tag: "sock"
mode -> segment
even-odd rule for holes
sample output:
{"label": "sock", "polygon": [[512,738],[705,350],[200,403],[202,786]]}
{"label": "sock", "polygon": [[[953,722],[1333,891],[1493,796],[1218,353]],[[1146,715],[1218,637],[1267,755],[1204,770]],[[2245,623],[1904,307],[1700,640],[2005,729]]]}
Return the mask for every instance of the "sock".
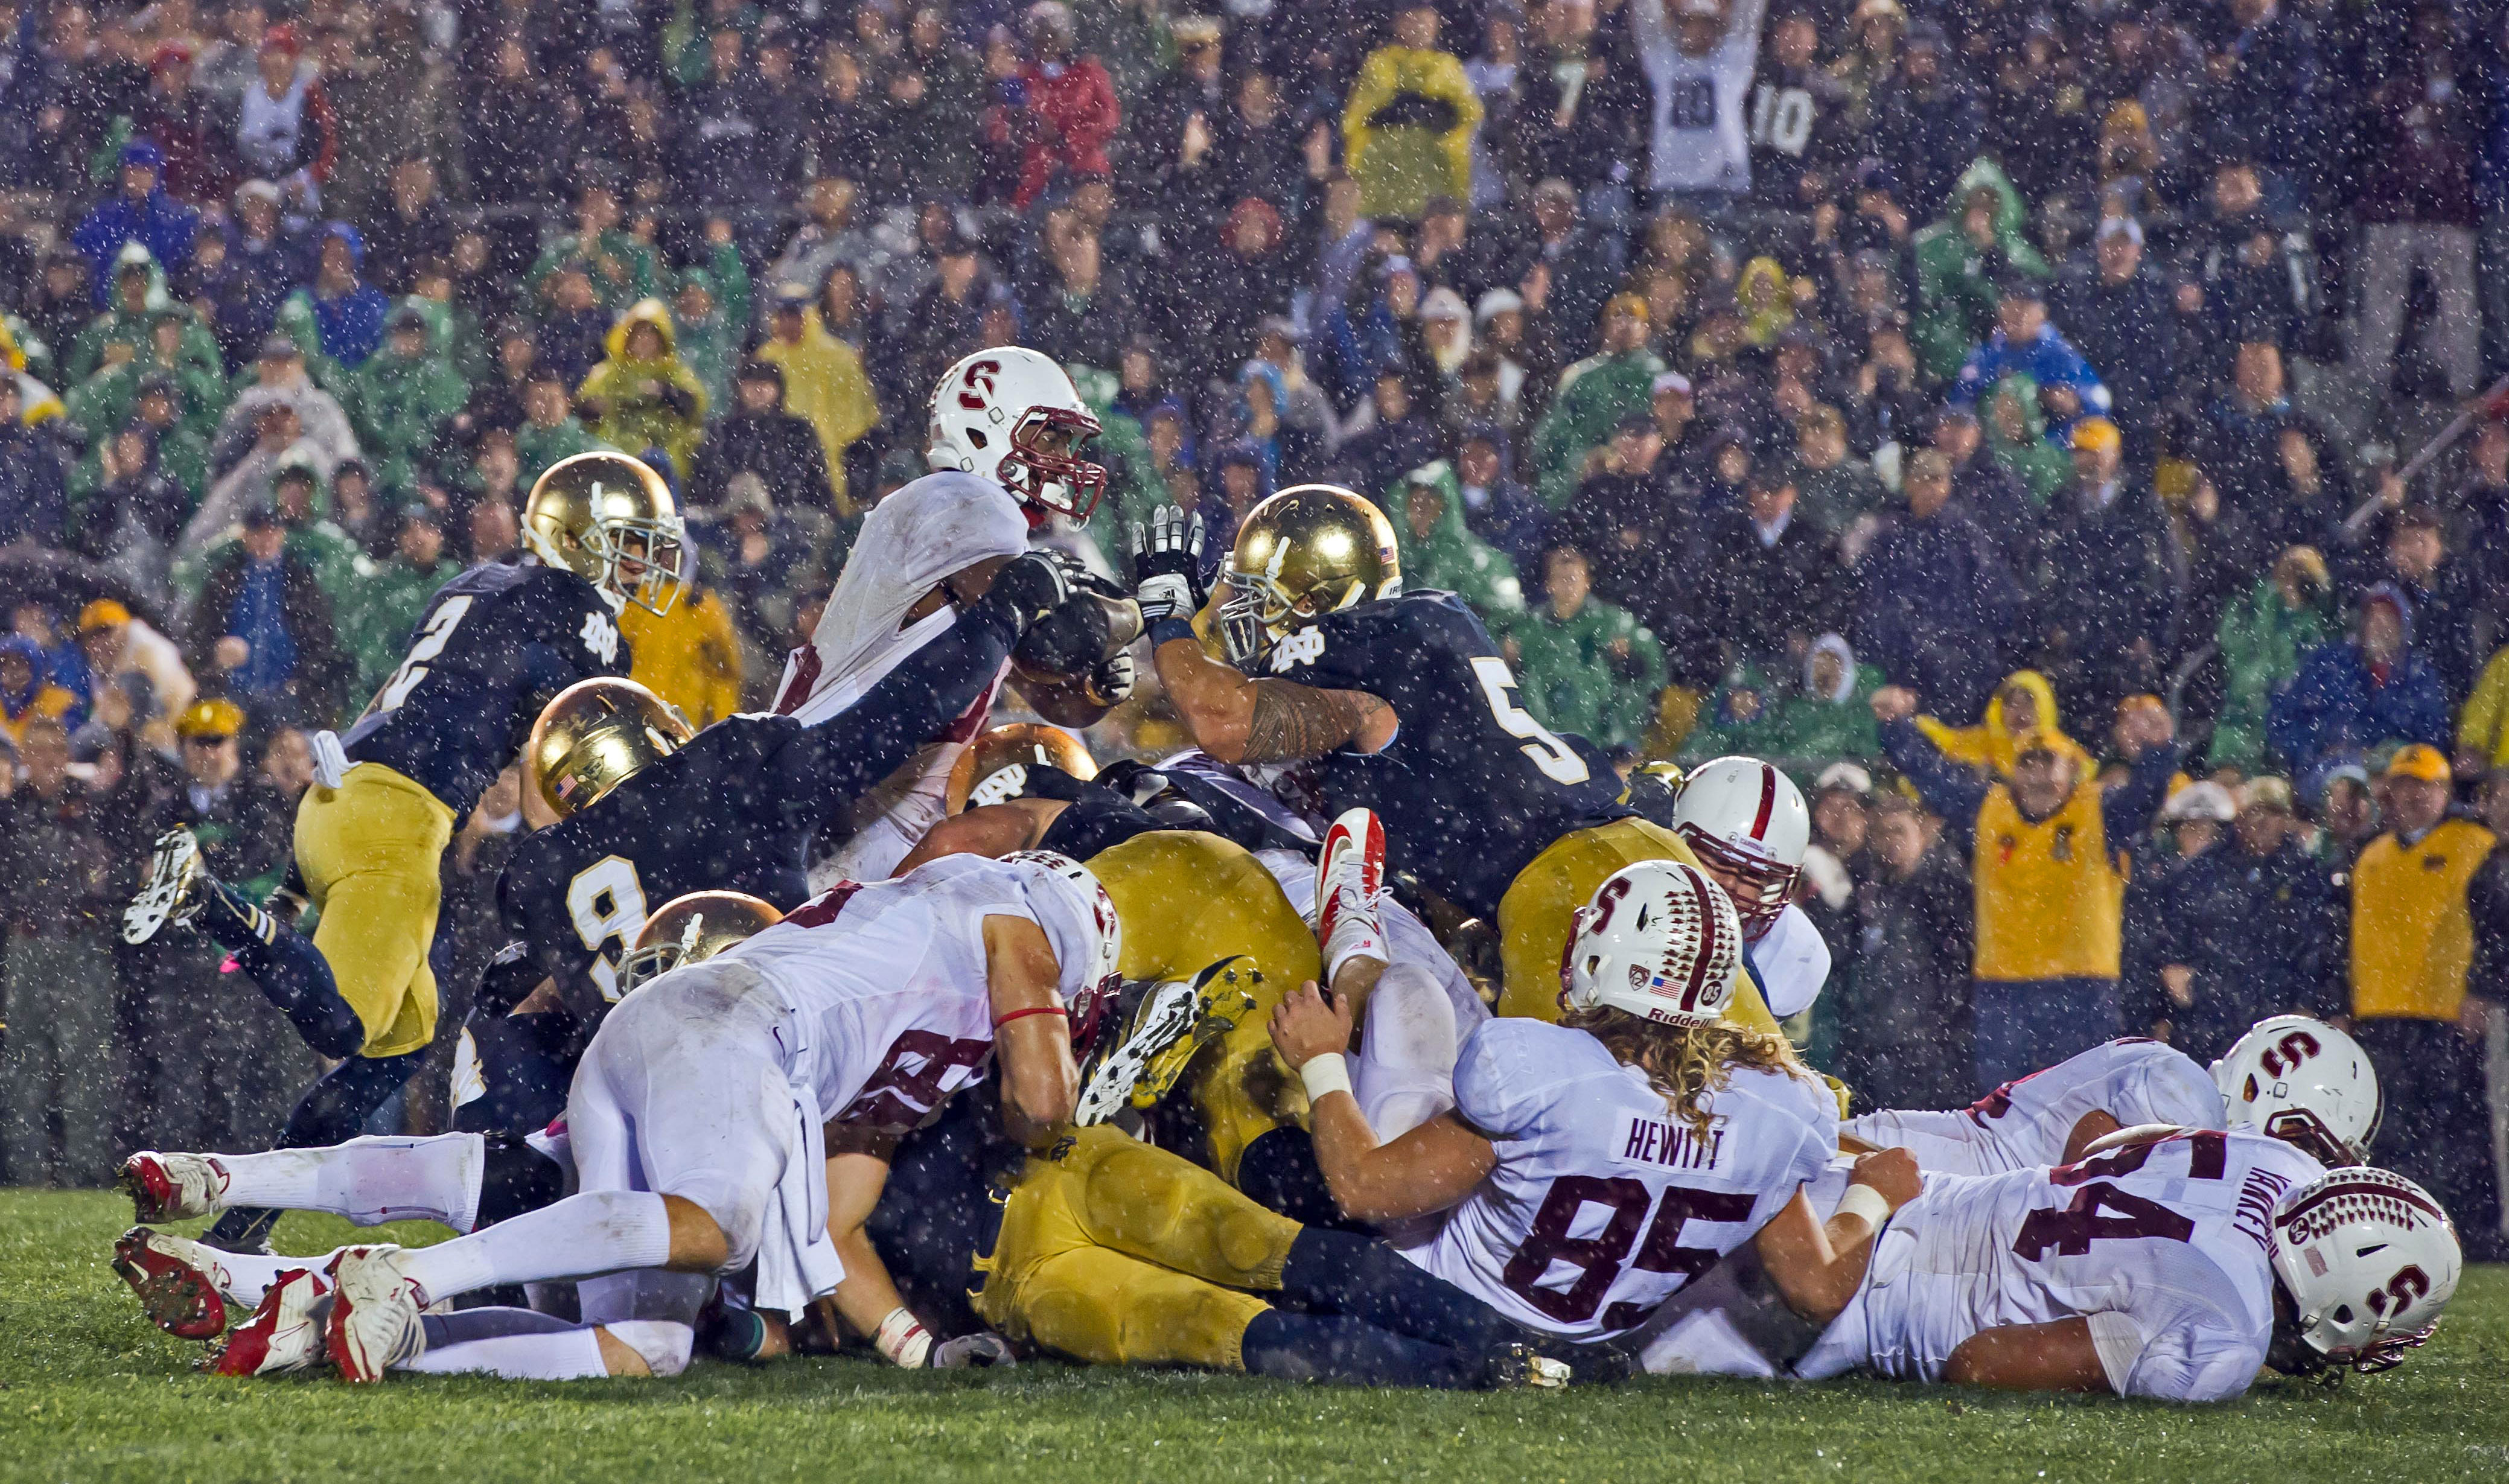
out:
{"label": "sock", "polygon": [[1294,1381],[1322,1381],[1352,1385],[1461,1389],[1476,1385],[1480,1368],[1466,1365],[1454,1352],[1383,1330],[1359,1319],[1336,1316],[1298,1315],[1272,1309],[1256,1317],[1242,1336],[1241,1349],[1246,1370],[1251,1374]]}
{"label": "sock", "polygon": [[440,1244],[402,1253],[400,1270],[417,1281],[431,1302],[496,1283],[522,1283],[660,1266],[669,1255],[669,1220],[660,1195],[645,1192],[598,1191],[582,1193]]}
{"label": "sock", "polygon": [[479,1134],[456,1133],[428,1137],[357,1137],[333,1146],[216,1157],[229,1177],[229,1204],[322,1211],[344,1216],[362,1227],[408,1219],[432,1219],[466,1232],[472,1226],[479,1205],[486,1140]]}
{"label": "sock", "polygon": [[483,1307],[437,1315],[425,1315],[422,1319],[429,1349],[519,1334],[548,1334],[569,1332],[589,1328],[566,1318],[526,1309],[506,1307]]}
{"label": "sock", "polygon": [[221,886],[212,886],[212,908],[203,913],[206,920],[249,912],[267,932],[236,931],[232,943],[214,927],[211,936],[231,949],[236,963],[284,1015],[309,1046],[325,1057],[348,1057],[365,1046],[367,1029],[339,992],[331,968],[312,942]]}
{"label": "sock", "polygon": [[278,919],[221,881],[207,878],[206,896],[196,925],[220,946],[233,951],[269,945],[281,929]]}
{"label": "sock", "polygon": [[570,1327],[557,1332],[508,1334],[435,1346],[431,1338],[428,1350],[393,1369],[425,1374],[479,1373],[509,1380],[570,1380],[601,1378],[610,1374],[601,1354],[595,1329]]}
{"label": "sock", "polygon": [[329,1254],[310,1256],[237,1252],[220,1252],[217,1261],[227,1274],[226,1295],[231,1305],[247,1310],[258,1305],[271,1287],[276,1286],[282,1275],[288,1272],[304,1270],[319,1273],[327,1266]]}
{"label": "sock", "polygon": [[1459,1049],[1455,1012],[1439,981],[1418,964],[1404,963],[1387,967],[1368,999],[1361,1052],[1353,1068],[1353,1094],[1380,1141],[1389,1142],[1453,1105],[1452,1075]]}
{"label": "sock", "polygon": [[512,1135],[495,1132],[484,1136],[484,1170],[475,1190],[476,1201],[471,1224],[461,1229],[466,1232],[551,1205],[563,1196],[566,1171],[559,1164]]}
{"label": "sock", "polygon": [[[274,1148],[304,1149],[339,1144],[359,1134],[368,1117],[419,1068],[424,1053],[414,1052],[385,1058],[350,1057],[316,1082],[293,1109]],[[201,1240],[212,1245],[232,1251],[261,1249],[281,1212],[274,1207],[238,1206],[227,1210]]]}
{"label": "sock", "polygon": [[1344,1315],[1446,1348],[1478,1363],[1509,1346],[1529,1340],[1521,1327],[1459,1288],[1425,1272],[1380,1242],[1345,1233],[1308,1227],[1292,1243],[1285,1264],[1279,1301],[1294,1308]]}

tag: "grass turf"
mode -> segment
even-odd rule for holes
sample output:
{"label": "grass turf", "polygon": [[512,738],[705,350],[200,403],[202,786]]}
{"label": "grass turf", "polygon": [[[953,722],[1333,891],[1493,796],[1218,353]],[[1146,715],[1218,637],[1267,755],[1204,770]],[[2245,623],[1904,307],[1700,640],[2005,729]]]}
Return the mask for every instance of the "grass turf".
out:
{"label": "grass turf", "polygon": [[[757,1371],[703,1361],[675,1381],[533,1384],[408,1376],[356,1391],[328,1379],[225,1382],[188,1369],[196,1351],[150,1328],[103,1260],[129,1207],[107,1193],[0,1193],[0,1480],[510,1480],[629,1478],[761,1484],[777,1479],[1312,1479],[1563,1481],[1966,1480],[2509,1479],[2509,1267],[2471,1271],[2439,1339],[2399,1371],[2327,1390],[2276,1381],[2227,1406],[2194,1410],[2090,1398],[2021,1398],[1870,1383],[1796,1388],[1747,1383],[1654,1381],[1583,1391],[1465,1395],[1336,1390],[1180,1372],[1111,1372],[1038,1363],[1010,1372],[911,1375],[855,1360],[799,1360]],[[331,1219],[293,1216],[279,1231],[282,1250],[323,1251],[348,1229]],[[441,1229],[411,1227],[388,1236],[422,1243]]]}

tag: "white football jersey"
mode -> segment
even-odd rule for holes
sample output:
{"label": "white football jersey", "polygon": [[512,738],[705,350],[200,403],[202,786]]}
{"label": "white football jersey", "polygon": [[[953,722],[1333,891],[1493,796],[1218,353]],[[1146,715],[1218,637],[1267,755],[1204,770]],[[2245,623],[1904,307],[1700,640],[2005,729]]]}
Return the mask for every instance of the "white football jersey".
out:
{"label": "white football jersey", "polygon": [[809,1083],[830,1121],[897,1130],[912,1129],[953,1093],[978,1079],[991,1059],[993,1042],[983,923],[988,916],[1014,916],[1044,924],[1045,914],[1030,900],[1030,880],[1042,867],[952,855],[894,880],[834,888],[799,908],[777,924],[717,956],[744,963],[767,981],[790,1012],[786,1024],[802,1044],[788,1048],[794,1079]]}
{"label": "white football jersey", "polygon": [[1883,1110],[1851,1119],[1843,1132],[1879,1147],[1907,1147],[1923,1170],[1964,1174],[1985,1174],[2060,1164],[2076,1125],[2088,1113],[2103,1110],[2124,1127],[2152,1124],[2217,1130],[2227,1126],[2227,1106],[2206,1069],[2180,1051],[2148,1038],[2120,1038],[2001,1087],[1966,1110]]}
{"label": "white football jersey", "polygon": [[1811,1008],[1821,992],[1832,969],[1832,956],[1816,926],[1799,905],[1790,902],[1781,911],[1766,936],[1746,949],[1745,961],[1771,1014],[1780,1020],[1792,1018]]}
{"label": "white football jersey", "polygon": [[2284,1142],[2252,1132],[2190,1131],[2056,1169],[1969,1177],[1930,1176],[1922,1195],[1898,1211],[1878,1239],[1866,1282],[1795,1370],[1813,1381],[1862,1367],[1891,1378],[1935,1382],[1957,1346],[1981,1330],[2087,1317],[2110,1387],[2119,1394],[2178,1401],[2215,1401],[2244,1391],[2266,1359],[2274,1318],[2268,1252],[2272,1212],[2284,1192],[2323,1172],[2318,1163]]}
{"label": "white football jersey", "polygon": [[1766,0],[1732,0],[1722,35],[1708,53],[1694,56],[1682,52],[1674,39],[1678,23],[1667,16],[1666,0],[1637,0],[1629,8],[1641,63],[1650,84],[1653,108],[1648,186],[1656,191],[1696,190],[1748,191],[1750,183],[1746,118]]}
{"label": "white football jersey", "polygon": [[[808,643],[791,653],[777,688],[776,710],[814,725],[843,712],[903,658],[954,625],[956,613],[949,606],[910,624],[905,615],[947,576],[991,558],[1019,556],[1030,548],[1027,521],[1015,500],[1000,485],[962,472],[938,470],[905,485],[880,501],[867,517]],[[868,881],[888,875],[917,840],[944,816],[947,778],[960,752],[983,728],[999,687],[995,688],[874,793],[856,812],[854,833],[832,865],[836,875]]]}
{"label": "white football jersey", "polygon": [[1638,1326],[1688,1281],[1757,1232],[1836,1151],[1835,1099],[1819,1082],[1777,1072],[1739,1071],[1706,1100],[1712,1124],[1704,1138],[1674,1118],[1640,1070],[1620,1063],[1591,1034],[1527,1019],[1496,1019],[1481,1024],[1465,1043],[1455,1072],[1456,1113],[1495,1141],[1498,1166],[1430,1239],[1404,1255],[1520,1322],[1578,1342],[1605,1339]]}

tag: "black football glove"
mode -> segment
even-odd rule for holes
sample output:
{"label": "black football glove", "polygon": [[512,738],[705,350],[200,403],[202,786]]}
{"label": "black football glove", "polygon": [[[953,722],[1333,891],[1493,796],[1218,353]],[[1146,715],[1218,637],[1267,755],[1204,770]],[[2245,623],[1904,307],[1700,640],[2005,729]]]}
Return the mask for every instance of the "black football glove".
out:
{"label": "black football glove", "polygon": [[1134,523],[1131,533],[1135,592],[1146,627],[1170,618],[1189,621],[1209,598],[1200,576],[1205,529],[1199,513],[1189,515],[1175,504],[1154,508],[1147,528]]}
{"label": "black football glove", "polygon": [[1018,556],[997,570],[982,603],[994,606],[1008,617],[1016,633],[1023,635],[1070,598],[1071,588],[1068,573],[1054,553],[1033,551]]}
{"label": "black football glove", "polygon": [[1097,703],[1110,707],[1121,703],[1132,695],[1136,685],[1136,665],[1130,650],[1119,650],[1101,661],[1091,672],[1084,688],[1089,698]]}

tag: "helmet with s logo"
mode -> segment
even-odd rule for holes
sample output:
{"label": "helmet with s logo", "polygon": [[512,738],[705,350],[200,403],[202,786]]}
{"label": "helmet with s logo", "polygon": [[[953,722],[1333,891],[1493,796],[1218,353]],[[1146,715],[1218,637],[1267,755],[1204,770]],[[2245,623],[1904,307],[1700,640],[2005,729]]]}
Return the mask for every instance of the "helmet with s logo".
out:
{"label": "helmet with s logo", "polygon": [[1637,862],[1611,874],[1576,915],[1562,963],[1562,1006],[1575,1011],[1605,1006],[1666,1024],[1698,1026],[1717,1024],[1734,992],[1741,965],[1741,929],[1732,901],[1710,876],[1693,866],[1667,859]]}
{"label": "helmet with s logo", "polygon": [[2295,1145],[2330,1167],[2365,1164],[2381,1118],[2381,1094],[2376,1072],[2364,1049],[2343,1030],[2304,1016],[2283,1014],[2258,1022],[2209,1068],[2225,1102],[2228,1127],[2250,1127]]}
{"label": "helmet with s logo", "polygon": [[999,347],[972,352],[950,367],[933,390],[926,461],[932,469],[969,472],[1001,484],[1027,508],[1031,526],[1042,525],[1049,511],[1085,521],[1105,490],[1105,467],[1079,456],[1102,427],[1059,364],[1039,352],[1020,347]]}
{"label": "helmet with s logo", "polygon": [[2384,1370],[2402,1362],[2406,1352],[2426,1342],[2458,1283],[2463,1259],[2453,1223],[2430,1194],[2411,1179],[2383,1169],[2351,1166],[2331,1171],[2287,1193],[2276,1206],[2269,1254],[2274,1275],[2293,1302],[2300,1340],[2329,1363],[2359,1372]]}

